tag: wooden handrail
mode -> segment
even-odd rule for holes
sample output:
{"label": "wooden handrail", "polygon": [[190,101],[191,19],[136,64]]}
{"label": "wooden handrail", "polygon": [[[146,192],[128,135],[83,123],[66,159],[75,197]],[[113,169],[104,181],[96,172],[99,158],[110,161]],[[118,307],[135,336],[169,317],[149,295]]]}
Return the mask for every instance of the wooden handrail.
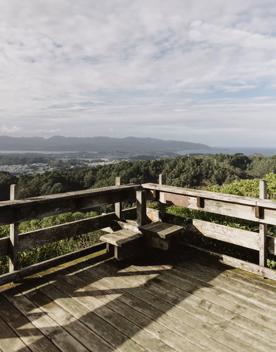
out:
{"label": "wooden handrail", "polygon": [[[158,192],[159,194],[163,194],[166,202],[176,205],[195,210],[199,210],[216,214],[232,217],[264,224],[276,225],[276,202],[271,200],[246,197],[199,190],[190,189],[164,185],[149,183],[141,185],[143,188],[148,191],[148,198],[151,199],[151,193]],[[262,210],[262,216],[257,216],[256,207],[261,208]]]}
{"label": "wooden handrail", "polygon": [[209,191],[185,188],[154,183],[145,183],[141,186],[147,190],[158,191],[171,194],[187,196],[195,197],[199,197],[205,199],[215,200],[243,205],[253,206],[253,207],[257,206],[269,209],[273,209],[276,210],[276,201],[266,199],[262,199],[250,197],[241,196],[229,194],[213,192]]}
{"label": "wooden handrail", "polygon": [[115,186],[72,192],[43,196],[20,200],[8,201],[0,202],[0,225],[9,224],[16,222],[28,220],[35,218],[40,218],[54,214],[54,215],[70,211],[76,211],[85,209],[89,209],[106,204],[112,204],[121,201],[135,201],[135,191],[140,187],[137,185],[122,185],[120,186]]}
{"label": "wooden handrail", "polygon": [[[116,220],[126,217],[136,217],[139,225],[145,223],[147,215],[146,199],[157,199],[161,207],[166,204],[173,204],[192,209],[253,221],[260,224],[267,224],[276,225],[276,202],[270,200],[254,198],[169,186],[162,184],[162,178],[159,184],[149,183],[138,185],[120,185],[120,181],[117,177],[115,186],[29,198],[28,199],[0,202],[0,225],[7,224],[17,224],[21,221],[72,211],[86,210],[106,204],[115,204],[115,212],[94,217],[71,222],[17,235],[16,253],[49,243],[112,226]],[[194,228],[204,236],[249,248],[256,250],[263,251],[262,262],[266,260],[265,251],[276,255],[276,240],[264,234],[264,239],[261,246],[259,233],[230,228],[222,225],[205,222],[201,220],[194,220]],[[31,265],[28,269],[12,270],[1,279],[0,283],[33,272]],[[12,256],[11,245],[11,238],[0,238],[0,255]],[[122,210],[122,201],[137,202],[137,208]],[[45,263],[41,267],[60,262],[58,257]],[[39,264],[34,267],[34,271],[40,270]],[[76,257],[77,253],[74,255],[62,258]],[[239,238],[239,230],[243,238]]]}

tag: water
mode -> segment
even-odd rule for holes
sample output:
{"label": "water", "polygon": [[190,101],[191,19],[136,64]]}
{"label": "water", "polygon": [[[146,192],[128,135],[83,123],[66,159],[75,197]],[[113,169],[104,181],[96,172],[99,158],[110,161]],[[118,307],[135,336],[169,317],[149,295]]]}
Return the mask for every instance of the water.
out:
{"label": "water", "polygon": [[242,147],[238,147],[232,148],[228,147],[228,148],[219,147],[215,147],[213,148],[202,150],[183,150],[177,153],[181,155],[194,154],[231,154],[242,153],[249,156],[252,155],[256,154],[260,154],[266,156],[271,156],[276,155],[276,148],[261,148],[255,147],[257,148],[250,147],[252,148]]}

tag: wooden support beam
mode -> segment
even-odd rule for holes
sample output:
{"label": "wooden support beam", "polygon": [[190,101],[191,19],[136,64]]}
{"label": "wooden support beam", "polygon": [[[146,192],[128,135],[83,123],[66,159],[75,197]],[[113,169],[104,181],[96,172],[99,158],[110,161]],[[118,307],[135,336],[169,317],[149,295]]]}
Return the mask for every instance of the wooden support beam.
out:
{"label": "wooden support beam", "polygon": [[163,174],[161,174],[163,173],[159,174],[158,180],[158,184],[161,185],[163,185]]}
{"label": "wooden support beam", "polygon": [[137,214],[137,222],[138,226],[141,226],[147,223],[146,204],[146,192],[143,190],[137,190],[136,193]]}
{"label": "wooden support beam", "polygon": [[[260,222],[259,227],[259,265],[262,267],[266,267],[267,255],[267,238],[266,240],[267,232],[267,225]],[[265,180],[260,180],[259,187],[259,193],[260,199],[267,199],[267,184]]]}
{"label": "wooden support beam", "polygon": [[198,196],[196,199],[197,199],[197,207],[200,208],[204,208],[204,203],[205,205],[204,198]]}
{"label": "wooden support beam", "polygon": [[[18,246],[19,224],[17,223],[14,223],[10,224],[10,234],[9,259],[9,272],[12,272],[18,269]],[[13,184],[10,187],[10,200],[13,201],[16,199],[16,186],[17,185]]]}
{"label": "wooden support beam", "polygon": [[[116,204],[115,202],[115,213],[118,219],[121,220],[122,220],[122,204],[121,202],[117,202]],[[121,184],[121,177],[116,177],[115,180],[115,184],[116,186],[120,186]]]}
{"label": "wooden support beam", "polygon": [[256,206],[255,209],[255,217],[258,219],[264,219],[264,208],[259,206]]}
{"label": "wooden support beam", "polygon": [[[165,194],[162,192],[160,192],[158,193],[159,197],[158,201],[159,215],[160,219],[162,219],[163,221],[166,211],[166,203]],[[159,185],[162,186],[164,182],[164,178],[163,174],[159,174]]]}

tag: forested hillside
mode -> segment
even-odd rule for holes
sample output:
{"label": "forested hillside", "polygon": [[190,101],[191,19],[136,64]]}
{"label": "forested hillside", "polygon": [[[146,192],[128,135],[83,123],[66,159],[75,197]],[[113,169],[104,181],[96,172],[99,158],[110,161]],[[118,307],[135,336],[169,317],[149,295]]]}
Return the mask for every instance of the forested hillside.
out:
{"label": "forested hillside", "polygon": [[189,156],[156,160],[142,161],[123,161],[116,164],[84,168],[63,169],[63,170],[47,172],[42,174],[14,176],[4,172],[0,172],[0,200],[8,199],[9,193],[9,185],[17,182],[18,198],[24,198],[32,196],[42,195],[84,189],[94,187],[100,187],[114,184],[114,180],[116,176],[121,176],[124,183],[156,182],[159,174],[163,172],[167,184],[182,187],[204,188],[216,185],[220,185],[242,179],[251,179],[264,177],[270,173],[276,173],[276,156],[272,157],[268,157],[256,156],[248,157],[242,154],[235,155]]}

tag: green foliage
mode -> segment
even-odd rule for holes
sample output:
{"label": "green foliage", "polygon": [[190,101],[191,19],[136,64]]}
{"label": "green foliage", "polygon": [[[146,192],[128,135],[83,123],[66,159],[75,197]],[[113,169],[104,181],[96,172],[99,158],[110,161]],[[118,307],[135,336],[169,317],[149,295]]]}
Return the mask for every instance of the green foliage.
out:
{"label": "green foliage", "polygon": [[[208,187],[208,190],[216,192],[225,193],[243,196],[254,197],[259,197],[259,179],[249,179],[243,180],[235,181],[231,183],[220,186],[216,185]],[[276,174],[270,173],[263,178],[267,181],[268,190],[268,194],[270,199],[276,199]]]}
{"label": "green foliage", "polygon": [[262,157],[258,156],[248,157],[242,154],[230,155],[216,154],[218,155],[197,155],[155,160],[122,161],[117,163],[106,165],[101,165],[94,167],[87,167],[65,168],[41,174],[14,176],[7,173],[0,173],[0,199],[7,199],[9,194],[9,185],[12,183],[17,183],[17,197],[22,198],[85,189],[93,187],[101,187],[113,185],[116,176],[121,176],[123,183],[156,182],[159,174],[163,173],[167,184],[182,187],[207,187],[215,185],[219,186],[243,179],[252,179],[262,177],[269,173],[274,174],[276,170],[276,157]]}

